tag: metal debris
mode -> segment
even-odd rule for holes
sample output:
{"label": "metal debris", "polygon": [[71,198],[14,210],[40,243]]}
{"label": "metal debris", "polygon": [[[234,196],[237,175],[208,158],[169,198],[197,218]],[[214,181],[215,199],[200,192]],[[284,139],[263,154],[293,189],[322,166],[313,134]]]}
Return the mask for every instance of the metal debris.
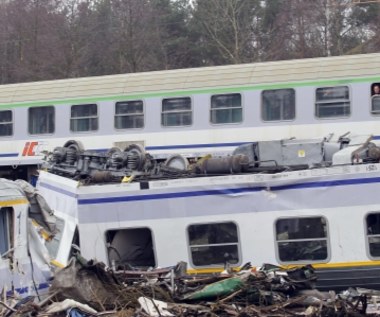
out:
{"label": "metal debris", "polygon": [[221,273],[204,275],[185,275],[185,263],[181,262],[175,266],[161,269],[139,270],[123,270],[115,271],[101,263],[83,260],[78,254],[68,266],[57,272],[50,288],[50,296],[39,301],[31,296],[20,300],[15,297],[4,297],[0,304],[0,315],[5,317],[18,316],[63,316],[78,317],[101,316],[186,316],[233,316],[244,317],[255,316],[266,317],[289,316],[353,316],[378,316],[380,312],[380,291],[351,288],[337,294],[333,292],[320,292],[314,288],[316,277],[313,267],[309,265],[286,270],[275,266],[266,264],[256,270],[247,263],[238,273],[227,270]]}

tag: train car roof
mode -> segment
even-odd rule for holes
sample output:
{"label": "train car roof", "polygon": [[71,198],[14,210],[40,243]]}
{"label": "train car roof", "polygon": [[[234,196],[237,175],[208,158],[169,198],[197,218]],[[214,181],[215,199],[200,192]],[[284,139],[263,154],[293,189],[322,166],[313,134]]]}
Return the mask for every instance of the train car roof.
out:
{"label": "train car roof", "polygon": [[343,84],[353,79],[372,78],[379,80],[380,58],[380,53],[341,56],[267,62],[222,66],[206,67],[124,74],[78,78],[44,81],[18,84],[0,85],[0,104],[3,108],[7,106],[46,102],[69,103],[83,99],[94,98],[94,100],[109,99],[128,99],[168,95],[168,96],[207,92],[217,89],[248,89],[262,89],[267,86],[271,86],[280,88],[288,86],[301,85],[307,82],[313,82],[317,85],[321,82],[333,80]]}
{"label": "train car roof", "polygon": [[2,178],[0,178],[0,208],[5,206],[9,206],[17,204],[28,204],[28,201],[24,192],[20,186],[16,183],[10,180]]}

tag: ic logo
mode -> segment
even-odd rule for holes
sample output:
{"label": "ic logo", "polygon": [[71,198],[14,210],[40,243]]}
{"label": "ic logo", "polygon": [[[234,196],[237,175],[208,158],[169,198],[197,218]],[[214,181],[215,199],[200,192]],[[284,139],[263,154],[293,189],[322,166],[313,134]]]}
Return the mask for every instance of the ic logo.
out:
{"label": "ic logo", "polygon": [[40,151],[40,147],[44,144],[40,144],[43,142],[33,141],[31,142],[26,142],[24,148],[22,152],[22,156],[34,156],[39,155]]}

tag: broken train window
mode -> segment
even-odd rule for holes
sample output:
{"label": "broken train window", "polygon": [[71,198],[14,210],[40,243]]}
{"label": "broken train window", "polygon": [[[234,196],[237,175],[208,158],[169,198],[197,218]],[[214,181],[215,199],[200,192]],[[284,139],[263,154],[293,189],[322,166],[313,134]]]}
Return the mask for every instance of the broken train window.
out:
{"label": "broken train window", "polygon": [[7,254],[13,247],[12,237],[13,235],[13,209],[9,207],[5,207],[0,209],[0,255],[3,256]]}
{"label": "broken train window", "polygon": [[238,264],[240,260],[239,247],[238,232],[236,224],[229,222],[224,222],[222,223],[196,224],[188,226],[188,239],[190,248],[191,260],[194,266],[221,265],[225,265],[226,263],[233,264]]}
{"label": "broken train window", "polygon": [[380,257],[380,213],[371,213],[367,215],[366,220],[366,232],[368,243],[368,247],[370,256],[375,257]]}
{"label": "broken train window", "polygon": [[106,232],[106,239],[108,251],[109,264],[118,268],[127,269],[131,269],[134,267],[140,267],[147,268],[156,266],[156,262],[154,252],[152,234],[151,230],[148,228],[129,228],[131,229],[111,230]]}
{"label": "broken train window", "polygon": [[328,236],[326,219],[323,217],[307,217],[297,218],[285,218],[277,220],[275,225],[276,233],[277,252],[280,262],[294,262],[327,261],[329,256],[328,247]]}

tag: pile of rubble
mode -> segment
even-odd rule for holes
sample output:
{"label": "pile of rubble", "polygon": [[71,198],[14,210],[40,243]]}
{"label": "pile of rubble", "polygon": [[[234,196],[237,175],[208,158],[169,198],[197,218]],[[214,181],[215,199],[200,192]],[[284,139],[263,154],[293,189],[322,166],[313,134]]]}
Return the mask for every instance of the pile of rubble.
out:
{"label": "pile of rubble", "polygon": [[205,275],[186,275],[186,263],[179,263],[173,267],[163,269],[118,271],[111,270],[101,263],[88,262],[78,257],[73,259],[68,266],[57,272],[45,299],[38,301],[32,296],[21,299],[3,296],[0,306],[0,315],[5,317],[18,316],[68,316],[72,317],[111,316],[127,317],[132,316],[234,316],[238,317],[259,316],[327,316],[375,316],[380,313],[380,304],[376,304],[380,296],[380,291],[361,289],[349,289],[341,293],[329,292],[320,292],[314,288],[316,276],[311,265],[287,270],[271,265],[264,265],[259,269],[253,269],[248,262],[238,273],[227,270],[219,274]]}

